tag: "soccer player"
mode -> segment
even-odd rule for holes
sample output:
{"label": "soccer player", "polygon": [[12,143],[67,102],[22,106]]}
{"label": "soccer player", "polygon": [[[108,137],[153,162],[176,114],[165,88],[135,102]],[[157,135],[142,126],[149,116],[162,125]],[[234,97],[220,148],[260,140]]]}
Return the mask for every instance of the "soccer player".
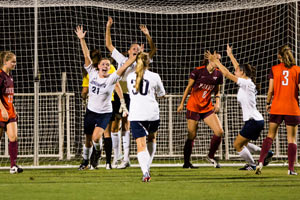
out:
{"label": "soccer player", "polygon": [[[139,44],[133,43],[128,51],[128,57],[126,57],[122,54],[112,45],[111,36],[111,27],[113,23],[113,19],[109,16],[106,29],[106,46],[112,54],[112,56],[118,64],[118,67],[122,66],[127,59],[137,55],[143,48]],[[122,163],[118,167],[119,169],[123,169],[130,166],[129,154],[130,142],[130,124],[126,116],[123,116],[122,121],[122,137],[123,141],[124,157]],[[128,68],[124,75],[122,81],[121,79],[120,84],[124,93],[124,96],[126,103],[128,109],[130,106],[130,100],[128,92],[129,92],[126,84],[127,74],[135,71],[135,64]],[[140,25],[141,31],[145,34],[147,39],[150,46],[149,56],[151,60],[156,52],[156,48],[147,28],[145,25]],[[154,141],[153,142],[149,141],[148,144],[148,149],[153,149],[153,152],[155,152],[156,145]],[[119,139],[116,132],[112,134],[112,139],[117,141]],[[113,150],[117,152],[117,149]]]}
{"label": "soccer player", "polygon": [[92,62],[89,51],[84,38],[86,34],[86,31],[83,31],[83,26],[78,26],[75,31],[76,34],[80,41],[85,60],[85,68],[89,75],[89,98],[86,112],[84,122],[84,131],[86,135],[86,143],[83,149],[83,161],[79,168],[79,169],[83,169],[87,168],[89,159],[91,154],[90,152],[91,148],[87,148],[92,141],[94,147],[96,150],[96,156],[100,155],[101,146],[100,143],[100,138],[102,138],[104,131],[107,127],[112,115],[112,106],[111,101],[112,93],[114,89],[116,83],[121,77],[125,71],[135,60],[136,56],[129,59],[115,72],[109,76],[108,72],[110,68],[110,60],[106,58],[102,58],[98,65],[98,71],[92,66]]}
{"label": "soccer player", "polygon": [[[188,138],[185,143],[184,150],[184,163],[183,168],[198,168],[191,164],[190,159],[192,152],[193,144],[196,137],[197,129],[198,125],[198,121],[202,120],[213,130],[214,134],[211,140],[209,152],[207,156],[207,160],[213,164],[215,168],[220,168],[220,165],[218,161],[215,157],[215,153],[220,145],[223,133],[222,126],[218,117],[215,113],[218,113],[220,108],[220,88],[223,81],[223,77],[221,72],[217,69],[215,64],[209,61],[205,58],[202,63],[202,66],[198,67],[191,72],[188,84],[185,90],[180,104],[177,109],[177,113],[178,112],[182,111],[184,107],[184,103],[189,93],[191,92],[186,108],[187,108],[186,119],[187,117],[188,134]],[[211,96],[212,91],[215,93],[216,103],[214,106],[212,105]]]}
{"label": "soccer player", "polygon": [[156,144],[156,137],[160,122],[159,115],[159,107],[155,97],[161,97],[165,96],[165,90],[162,83],[160,76],[156,73],[152,72],[148,70],[149,66],[150,59],[148,53],[140,52],[137,57],[137,62],[136,71],[128,74],[127,81],[127,86],[130,93],[130,100],[131,100],[129,112],[129,117],[130,125],[133,137],[136,141],[137,147],[137,156],[143,175],[142,182],[149,182],[151,178],[150,175],[150,166],[152,162],[154,155],[156,147],[153,149],[149,149],[149,147],[152,148],[153,143],[149,146],[146,142],[146,136],[148,136],[148,142],[154,143]]}
{"label": "soccer player", "polygon": [[271,147],[272,143],[276,136],[279,125],[284,121],[285,121],[287,131],[288,151],[288,160],[289,164],[288,171],[288,175],[297,175],[294,169],[294,163],[296,159],[297,146],[296,137],[297,132],[300,121],[300,111],[298,103],[298,99],[300,84],[300,67],[296,65],[295,59],[289,46],[285,45],[280,48],[278,53],[278,57],[280,64],[272,66],[269,77],[269,86],[266,103],[267,101],[266,110],[270,113],[269,122],[269,129],[267,137],[265,138],[263,142],[259,160],[259,164],[256,168],[256,174],[261,174],[263,166],[263,161]]}
{"label": "soccer player", "polygon": [[[212,55],[209,51],[205,54],[206,58],[215,64],[225,77],[235,82],[239,87],[237,96],[237,100],[240,104],[242,109],[243,115],[243,120],[245,124],[240,132],[237,136],[235,140],[233,145],[236,150],[241,157],[248,163],[242,168],[240,170],[256,170],[256,164],[251,153],[252,152],[256,152],[262,150],[256,145],[248,142],[251,140],[257,140],[260,134],[264,127],[264,121],[263,117],[256,107],[256,94],[257,92],[255,83],[256,75],[256,69],[249,64],[245,64],[239,65],[232,52],[232,48],[227,44],[227,54],[230,58],[235,70],[234,74],[230,73],[226,67],[220,63],[220,62],[216,57],[217,54]],[[264,164],[266,166],[273,155],[273,151],[270,151]]]}
{"label": "soccer player", "polygon": [[9,147],[10,163],[11,163],[10,174],[14,174],[23,172],[23,169],[19,167],[16,163],[18,152],[18,143],[17,138],[18,140],[17,129],[17,123],[18,117],[15,109],[13,104],[14,88],[14,84],[11,72],[16,66],[16,55],[9,51],[0,52],[0,94],[1,92],[0,99],[0,108],[1,112],[0,117],[0,141],[4,131],[6,131],[9,140],[9,144],[8,149]]}

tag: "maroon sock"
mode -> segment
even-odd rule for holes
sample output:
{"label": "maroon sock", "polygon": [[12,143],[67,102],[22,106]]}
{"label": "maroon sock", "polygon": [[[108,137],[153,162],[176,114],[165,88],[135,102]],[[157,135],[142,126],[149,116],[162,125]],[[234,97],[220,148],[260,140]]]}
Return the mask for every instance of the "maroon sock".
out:
{"label": "maroon sock", "polygon": [[220,136],[213,135],[212,139],[211,139],[209,152],[208,157],[210,158],[214,158],[214,156],[219,147],[219,146],[221,142],[222,137]]}
{"label": "maroon sock", "polygon": [[259,162],[263,163],[266,156],[272,145],[273,139],[269,137],[266,137],[263,142],[262,147],[260,154]]}
{"label": "maroon sock", "polygon": [[289,166],[289,170],[294,171],[294,164],[296,159],[297,145],[293,143],[289,143],[288,146],[288,158]]}
{"label": "maroon sock", "polygon": [[194,140],[187,139],[185,143],[184,150],[184,162],[185,164],[189,164],[190,162],[190,156],[191,158],[192,151]]}
{"label": "maroon sock", "polygon": [[16,165],[17,156],[18,152],[18,142],[16,141],[14,142],[9,142],[9,151],[11,166],[12,167]]}

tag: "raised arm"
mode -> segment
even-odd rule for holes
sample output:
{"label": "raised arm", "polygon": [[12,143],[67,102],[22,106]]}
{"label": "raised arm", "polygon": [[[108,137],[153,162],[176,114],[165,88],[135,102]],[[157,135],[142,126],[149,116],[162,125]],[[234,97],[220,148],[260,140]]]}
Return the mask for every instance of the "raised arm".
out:
{"label": "raised arm", "polygon": [[77,26],[75,32],[77,36],[80,40],[80,42],[84,56],[85,60],[85,66],[89,66],[92,62],[91,58],[90,57],[90,53],[84,38],[86,34],[86,31],[83,31],[83,26]]}
{"label": "raised arm", "polygon": [[233,55],[232,51],[232,47],[229,46],[229,44],[227,44],[227,54],[229,57],[231,61],[232,62],[235,69],[236,71],[237,69],[238,67],[239,69],[239,64]]}
{"label": "raised arm", "polygon": [[147,25],[140,25],[140,28],[141,30],[145,35],[150,46],[150,50],[149,55],[150,59],[153,58],[153,57],[157,50],[157,48],[156,48],[154,43],[150,35],[149,31],[146,26]]}
{"label": "raised arm", "polygon": [[[271,105],[271,101],[273,96],[274,88],[274,81],[275,80],[271,79],[269,81],[269,86],[267,96],[266,105],[267,103],[266,108],[267,112],[270,112]],[[299,85],[300,87],[300,84]]]}
{"label": "raised arm", "polygon": [[195,80],[190,78],[188,82],[188,84],[185,90],[180,104],[177,109],[177,112],[181,112],[183,109],[185,101],[192,88],[192,87],[194,84]]}
{"label": "raised arm", "polygon": [[136,57],[138,56],[133,56],[129,58],[122,66],[122,67],[119,68],[116,73],[120,76],[122,76],[128,67],[132,65],[135,60],[136,62]]}
{"label": "raised arm", "polygon": [[111,36],[111,27],[113,23],[113,19],[110,17],[108,17],[108,21],[106,27],[106,36],[105,38],[106,42],[106,46],[109,50],[111,52],[116,48],[112,45]]}
{"label": "raised arm", "polygon": [[211,62],[215,63],[224,76],[235,82],[237,82],[238,78],[230,72],[229,71],[225,66],[221,64],[221,63],[218,58],[217,60],[216,53],[212,54],[208,51],[205,53],[205,57]]}

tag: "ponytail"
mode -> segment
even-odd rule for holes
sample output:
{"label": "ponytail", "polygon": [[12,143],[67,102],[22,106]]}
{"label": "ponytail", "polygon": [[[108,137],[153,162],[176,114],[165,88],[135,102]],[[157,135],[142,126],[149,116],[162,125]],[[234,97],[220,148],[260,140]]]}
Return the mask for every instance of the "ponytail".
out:
{"label": "ponytail", "polygon": [[136,75],[136,82],[135,87],[136,91],[139,91],[142,86],[143,81],[142,81],[144,74],[145,70],[148,68],[149,64],[149,54],[145,53],[141,52],[143,53],[139,53],[137,57]]}
{"label": "ponytail", "polygon": [[284,62],[285,67],[290,68],[295,65],[296,65],[295,59],[289,46],[287,45],[282,46],[279,50],[279,54],[282,58],[283,64]]}

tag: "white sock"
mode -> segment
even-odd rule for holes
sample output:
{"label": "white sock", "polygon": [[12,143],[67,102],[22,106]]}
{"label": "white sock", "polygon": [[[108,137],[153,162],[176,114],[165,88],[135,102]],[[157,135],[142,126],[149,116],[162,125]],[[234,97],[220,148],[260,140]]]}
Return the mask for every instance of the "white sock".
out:
{"label": "white sock", "polygon": [[91,156],[93,148],[92,147],[88,148],[84,145],[83,146],[83,155],[82,155],[84,160],[89,160]]}
{"label": "white sock", "polygon": [[262,149],[258,146],[252,143],[248,143],[246,147],[247,147],[250,152],[253,153],[259,154],[261,150]]}
{"label": "white sock", "polygon": [[97,144],[96,142],[92,140],[94,146],[97,151],[101,150],[102,144],[99,143],[102,143],[102,139],[101,138]]}
{"label": "white sock", "polygon": [[150,157],[148,165],[148,170],[149,170],[153,160],[156,150],[156,144],[157,143],[149,142],[147,143],[147,147]]}
{"label": "white sock", "polygon": [[116,132],[112,133],[111,134],[112,141],[112,145],[114,152],[114,157],[113,162],[117,161],[117,160],[119,156],[119,134],[118,132],[114,133]]}
{"label": "white sock", "polygon": [[140,164],[141,169],[144,175],[147,171],[148,173],[148,165],[150,157],[150,156],[147,150],[140,152],[137,154],[139,164]]}
{"label": "white sock", "polygon": [[129,161],[129,157],[130,143],[130,131],[126,131],[124,134],[124,136],[122,136],[123,142],[124,155],[124,159],[122,160],[127,161]]}
{"label": "white sock", "polygon": [[253,165],[251,166],[255,165],[255,162],[249,150],[247,149],[249,148],[243,148],[242,151],[238,152],[239,155],[247,162],[251,165]]}

